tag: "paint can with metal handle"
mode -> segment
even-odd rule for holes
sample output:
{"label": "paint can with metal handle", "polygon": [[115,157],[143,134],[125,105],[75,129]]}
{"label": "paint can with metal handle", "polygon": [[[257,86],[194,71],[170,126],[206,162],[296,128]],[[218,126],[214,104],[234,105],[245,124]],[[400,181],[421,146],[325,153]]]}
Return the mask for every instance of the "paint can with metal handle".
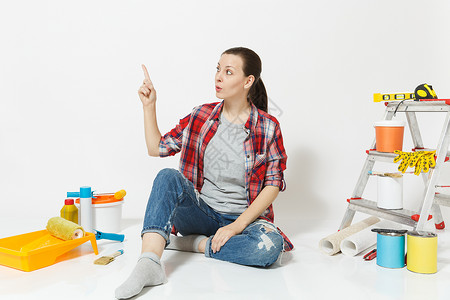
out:
{"label": "paint can with metal handle", "polygon": [[437,272],[437,235],[429,232],[425,232],[409,231],[407,235],[407,269],[413,272],[425,274],[432,274]]}

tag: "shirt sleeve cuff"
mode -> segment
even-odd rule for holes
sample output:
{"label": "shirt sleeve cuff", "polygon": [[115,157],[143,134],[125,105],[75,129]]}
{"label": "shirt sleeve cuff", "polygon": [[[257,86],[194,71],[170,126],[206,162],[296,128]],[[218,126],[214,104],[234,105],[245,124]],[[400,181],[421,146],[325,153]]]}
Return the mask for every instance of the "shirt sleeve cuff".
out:
{"label": "shirt sleeve cuff", "polygon": [[264,185],[267,186],[277,186],[281,192],[285,190],[286,188],[285,180],[283,179],[281,180],[269,180],[265,181]]}

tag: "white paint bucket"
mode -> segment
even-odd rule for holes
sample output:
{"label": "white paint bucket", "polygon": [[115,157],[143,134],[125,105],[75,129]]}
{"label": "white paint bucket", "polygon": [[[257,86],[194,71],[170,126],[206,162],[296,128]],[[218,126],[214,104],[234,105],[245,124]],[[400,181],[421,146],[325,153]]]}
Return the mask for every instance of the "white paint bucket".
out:
{"label": "white paint bucket", "polygon": [[403,209],[403,177],[397,178],[386,176],[378,176],[378,182],[377,207],[385,209]]}
{"label": "white paint bucket", "polygon": [[[103,195],[95,195],[92,201],[92,218],[93,229],[103,232],[108,233],[117,233],[121,231],[122,207],[124,200],[123,198],[119,199],[115,199],[113,194],[105,194]],[[77,207],[79,208],[79,199],[77,199],[76,202]],[[81,217],[80,212],[79,214],[79,220]]]}

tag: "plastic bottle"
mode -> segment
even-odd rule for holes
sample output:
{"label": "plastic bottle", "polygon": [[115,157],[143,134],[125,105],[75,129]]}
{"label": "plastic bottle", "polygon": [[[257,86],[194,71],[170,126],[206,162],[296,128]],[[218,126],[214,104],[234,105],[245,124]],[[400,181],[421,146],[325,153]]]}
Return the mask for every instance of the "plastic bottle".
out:
{"label": "plastic bottle", "polygon": [[81,224],[80,224],[86,232],[93,232],[93,228],[92,203],[92,196],[91,187],[85,186],[84,186],[80,188],[80,199],[81,219],[80,217]]}
{"label": "plastic bottle", "polygon": [[65,219],[73,222],[77,224],[78,224],[78,210],[76,206],[74,204],[74,200],[72,199],[66,199],[65,202],[65,204],[61,210],[61,217]]}

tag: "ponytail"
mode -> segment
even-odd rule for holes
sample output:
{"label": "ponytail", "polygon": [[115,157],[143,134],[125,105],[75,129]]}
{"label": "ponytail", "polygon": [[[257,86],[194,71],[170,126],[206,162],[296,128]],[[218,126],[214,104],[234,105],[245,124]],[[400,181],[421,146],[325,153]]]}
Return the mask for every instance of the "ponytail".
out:
{"label": "ponytail", "polygon": [[248,96],[248,98],[249,102],[253,103],[257,108],[264,111],[264,112],[268,112],[268,99],[265,87],[261,78],[258,78],[253,84],[250,89]]}

